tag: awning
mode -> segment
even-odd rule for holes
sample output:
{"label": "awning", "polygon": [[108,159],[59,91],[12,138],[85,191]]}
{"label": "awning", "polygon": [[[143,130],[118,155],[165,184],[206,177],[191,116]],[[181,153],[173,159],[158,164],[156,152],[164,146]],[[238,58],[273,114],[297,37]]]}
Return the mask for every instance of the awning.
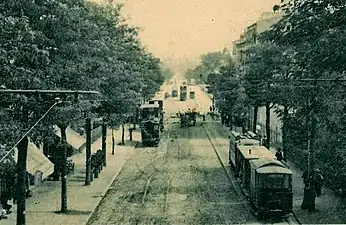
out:
{"label": "awning", "polygon": [[[67,143],[77,150],[78,150],[83,146],[86,141],[86,139],[82,136],[80,135],[69,127],[67,127],[66,132],[66,138]],[[60,139],[61,137],[61,133],[60,128],[56,125],[54,125],[55,133]]]}
{"label": "awning", "polygon": [[[54,165],[39,149],[33,142],[29,141],[28,145],[27,162],[27,172],[33,175],[38,171],[42,172],[42,179],[46,178],[54,172]],[[17,164],[17,159],[18,149],[16,148],[14,159]]]}

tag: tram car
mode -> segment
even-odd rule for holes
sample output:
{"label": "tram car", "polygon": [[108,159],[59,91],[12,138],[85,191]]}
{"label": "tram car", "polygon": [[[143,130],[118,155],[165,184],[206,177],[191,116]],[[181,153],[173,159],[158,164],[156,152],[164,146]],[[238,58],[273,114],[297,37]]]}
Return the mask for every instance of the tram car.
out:
{"label": "tram car", "polygon": [[185,101],[187,97],[187,86],[186,85],[182,85],[181,87],[180,85],[180,101]]}
{"label": "tram car", "polygon": [[177,89],[173,89],[171,95],[173,97],[177,97],[178,95],[178,90]]}
{"label": "tram car", "polygon": [[140,108],[141,111],[140,120],[141,138],[143,146],[158,146],[160,139],[161,134],[160,127],[160,121],[161,115],[160,107],[158,103],[154,103],[152,104],[143,104]]}
{"label": "tram car", "polygon": [[195,99],[195,92],[194,91],[190,91],[189,95],[190,99]]}
{"label": "tram car", "polygon": [[237,146],[260,146],[260,141],[250,137],[246,135],[243,135],[237,132],[233,131],[232,130],[229,136],[229,164],[235,171],[236,176],[238,174],[238,170],[240,158],[239,151],[237,151]]}
{"label": "tram car", "polygon": [[249,197],[251,205],[258,217],[265,219],[276,217],[283,217],[293,212],[292,174],[292,171],[276,159],[262,158],[261,159],[251,160],[250,164]]}
{"label": "tram car", "polygon": [[163,104],[163,100],[159,99],[161,100],[149,100],[149,104],[153,104],[157,103],[159,105],[160,113],[160,130],[162,131],[164,128],[164,117]]}
{"label": "tram car", "polygon": [[264,146],[244,145],[239,145],[241,146],[237,146],[236,150],[237,154],[236,163],[236,168],[235,173],[236,177],[240,178],[241,185],[246,195],[248,195],[249,188],[250,182],[250,172],[251,168],[250,163],[251,160],[260,159],[274,159],[276,158],[274,154],[265,147]]}
{"label": "tram car", "polygon": [[292,171],[287,166],[287,165],[277,160],[274,154],[264,146],[260,146],[259,140],[253,139],[253,135],[242,135],[236,132],[232,131],[230,137],[230,152],[229,156],[231,167],[233,168],[235,177],[239,178],[240,185],[244,194],[249,200],[254,211],[259,217],[264,218],[269,215],[274,216],[284,216],[292,212],[293,203],[292,184]]}

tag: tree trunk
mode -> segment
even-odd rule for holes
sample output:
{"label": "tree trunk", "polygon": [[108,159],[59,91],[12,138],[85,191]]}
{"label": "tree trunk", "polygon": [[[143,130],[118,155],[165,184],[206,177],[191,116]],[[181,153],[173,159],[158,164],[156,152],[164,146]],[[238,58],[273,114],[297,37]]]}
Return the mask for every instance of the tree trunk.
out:
{"label": "tree trunk", "polygon": [[270,132],[270,102],[267,102],[266,105],[266,145],[265,145],[269,150],[270,146],[270,137],[271,139],[270,135],[271,137]]}
{"label": "tree trunk", "polygon": [[59,126],[61,130],[61,134],[62,154],[60,165],[61,165],[61,207],[61,212],[67,212],[67,152],[66,131],[67,125],[65,124]]}
{"label": "tree trunk", "polygon": [[253,122],[253,133],[257,134],[256,133],[256,129],[257,121],[258,111],[258,107],[256,104],[254,107]]}
{"label": "tree trunk", "polygon": [[85,185],[90,185],[91,179],[91,120],[90,118],[86,118],[85,124],[86,138],[86,170]]}
{"label": "tree trunk", "polygon": [[17,184],[16,189],[17,211],[17,225],[25,225],[26,223],[25,213],[26,209],[26,190],[27,174],[26,170],[27,164],[27,158],[28,138],[26,137],[17,145],[18,151],[17,166],[16,171],[17,169]]}
{"label": "tree trunk", "polygon": [[107,124],[103,119],[102,128],[102,144],[103,160],[103,165],[104,167],[107,166],[107,144],[106,146],[107,138]]}
{"label": "tree trunk", "polygon": [[122,145],[125,145],[125,128],[123,122],[122,125],[122,142],[121,140]]}
{"label": "tree trunk", "polygon": [[288,144],[288,128],[287,130],[288,122],[288,106],[284,106],[283,118],[282,133],[282,143],[283,151],[284,161],[287,161],[288,155],[287,156]]}

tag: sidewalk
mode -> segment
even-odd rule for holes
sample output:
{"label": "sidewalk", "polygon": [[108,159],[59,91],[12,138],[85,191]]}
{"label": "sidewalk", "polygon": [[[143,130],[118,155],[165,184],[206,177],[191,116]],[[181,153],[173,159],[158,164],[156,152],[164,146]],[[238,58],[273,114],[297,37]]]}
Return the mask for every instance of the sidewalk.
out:
{"label": "sidewalk", "polygon": [[[27,199],[26,210],[26,225],[79,225],[86,224],[90,216],[102,199],[109,187],[121,170],[126,161],[130,158],[135,146],[136,141],[140,141],[140,134],[137,130],[133,132],[133,141],[124,146],[115,145],[115,155],[111,155],[112,147],[111,130],[107,129],[107,166],[103,168],[98,178],[94,179],[89,186],[84,186],[85,174],[85,148],[81,153],[71,156],[75,163],[75,172],[68,176],[67,186],[68,200],[68,213],[64,214],[56,213],[60,210],[61,196],[61,181],[45,181],[32,190],[33,197]],[[12,213],[8,215],[8,219],[1,220],[0,225],[16,225],[16,205],[14,204],[14,208]],[[100,138],[92,144],[92,151],[94,152],[101,148],[102,139]],[[121,129],[113,131],[117,144],[121,139]],[[125,137],[128,141],[128,127],[125,128]]]}
{"label": "sidewalk", "polygon": [[[346,224],[346,200],[342,200],[341,197],[337,196],[333,191],[325,187],[322,188],[322,195],[319,197],[317,197],[315,202],[317,211],[315,212],[309,212],[300,208],[302,201],[303,201],[304,191],[303,179],[301,177],[303,173],[292,161],[288,160],[287,162],[289,166],[293,173],[292,183],[293,187],[293,208],[294,212],[299,219],[302,224]],[[276,152],[276,148],[270,148],[271,151]]]}

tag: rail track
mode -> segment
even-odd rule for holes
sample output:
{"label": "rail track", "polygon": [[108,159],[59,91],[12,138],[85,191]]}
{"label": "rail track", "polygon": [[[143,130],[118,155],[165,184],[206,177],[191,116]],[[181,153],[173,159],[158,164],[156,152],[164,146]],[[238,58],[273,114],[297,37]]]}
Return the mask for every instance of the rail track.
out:
{"label": "rail track", "polygon": [[[146,180],[141,200],[140,205],[143,209],[148,201],[148,195],[150,187],[155,179],[156,175],[162,172],[162,168],[163,168],[167,161],[167,154],[166,149],[167,149],[166,145],[170,142],[171,136],[171,127],[167,125],[171,123],[166,123],[166,128],[167,132],[162,136],[160,145],[157,147],[153,147],[152,151],[149,153],[154,155],[150,157],[149,162],[143,165],[139,165],[139,161],[137,161],[136,166],[138,170],[138,174],[137,177],[139,178],[144,176]],[[163,198],[161,214],[159,221],[155,221],[160,224],[164,224],[165,216],[167,209],[167,203],[170,185],[172,180],[170,177],[167,177],[166,183],[163,188]],[[139,223],[140,219],[138,219],[136,223],[137,224]],[[180,149],[178,154],[181,155]]]}

